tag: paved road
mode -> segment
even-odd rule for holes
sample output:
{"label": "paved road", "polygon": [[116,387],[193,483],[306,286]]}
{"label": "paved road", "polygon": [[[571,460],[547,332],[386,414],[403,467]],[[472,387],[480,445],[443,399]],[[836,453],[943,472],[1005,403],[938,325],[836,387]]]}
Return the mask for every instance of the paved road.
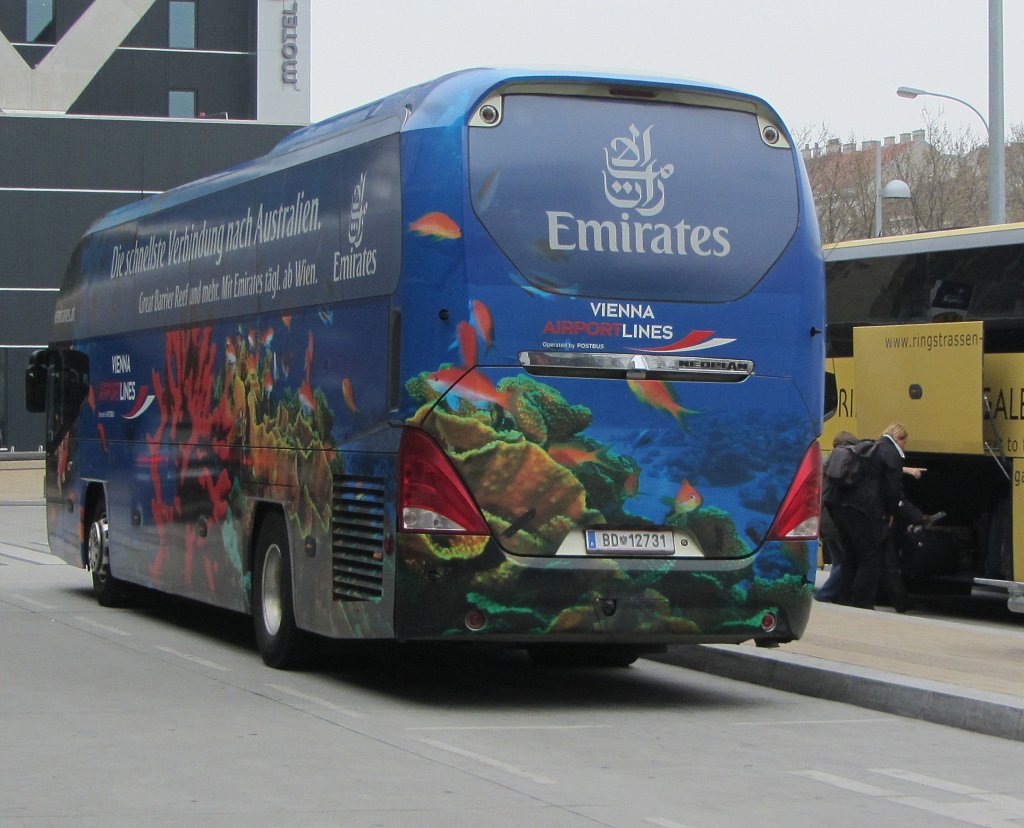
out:
{"label": "paved road", "polygon": [[1024,817],[1020,743],[643,660],[628,670],[536,670],[522,656],[433,648],[334,649],[320,670],[287,674],[265,668],[255,650],[248,619],[153,595],[120,611],[99,608],[91,598],[88,574],[60,563],[42,550],[42,507],[7,506],[0,515],[0,828],[51,826],[417,826],[621,826],[625,828],[720,826],[858,826],[870,824],[907,826],[1020,825]]}

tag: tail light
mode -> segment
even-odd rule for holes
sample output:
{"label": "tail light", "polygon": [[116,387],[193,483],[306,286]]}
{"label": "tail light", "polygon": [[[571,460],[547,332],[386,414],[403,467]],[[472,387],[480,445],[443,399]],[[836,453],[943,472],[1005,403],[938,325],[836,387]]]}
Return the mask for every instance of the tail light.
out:
{"label": "tail light", "polygon": [[449,460],[434,440],[422,430],[407,428],[403,434],[399,456],[399,514],[400,530],[408,532],[488,534],[489,530],[478,508]]}
{"label": "tail light", "polygon": [[821,482],[821,458],[818,443],[814,442],[809,447],[804,457],[768,534],[768,540],[813,540],[817,538],[820,512]]}

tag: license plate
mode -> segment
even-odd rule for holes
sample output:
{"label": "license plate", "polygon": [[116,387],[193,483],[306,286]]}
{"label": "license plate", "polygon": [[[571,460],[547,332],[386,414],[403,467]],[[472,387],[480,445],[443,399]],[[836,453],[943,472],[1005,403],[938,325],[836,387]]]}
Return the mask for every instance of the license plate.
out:
{"label": "license plate", "polygon": [[610,552],[631,553],[643,553],[670,555],[675,553],[674,536],[672,530],[625,530],[599,529],[601,530],[586,530],[586,550],[590,553]]}

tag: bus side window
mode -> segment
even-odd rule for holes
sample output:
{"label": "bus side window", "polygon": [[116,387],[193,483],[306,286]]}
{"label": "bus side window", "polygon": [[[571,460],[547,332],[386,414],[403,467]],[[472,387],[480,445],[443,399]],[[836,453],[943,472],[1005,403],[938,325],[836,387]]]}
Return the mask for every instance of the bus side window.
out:
{"label": "bus side window", "polygon": [[838,406],[838,389],[836,375],[833,371],[826,371],[825,376],[824,403],[824,419],[828,420],[836,413]]}
{"label": "bus side window", "polygon": [[33,413],[46,413],[46,451],[52,451],[71,427],[88,393],[89,385],[89,362],[86,354],[72,350],[43,349],[32,354],[26,373],[26,409]]}

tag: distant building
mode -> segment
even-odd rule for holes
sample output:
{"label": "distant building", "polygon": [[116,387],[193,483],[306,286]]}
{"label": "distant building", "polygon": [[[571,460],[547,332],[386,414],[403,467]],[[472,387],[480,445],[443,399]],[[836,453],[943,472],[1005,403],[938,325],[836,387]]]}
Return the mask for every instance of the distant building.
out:
{"label": "distant building", "polygon": [[4,160],[0,167],[0,376],[0,449],[35,450],[42,442],[42,417],[24,412],[24,370],[30,351],[48,342],[55,295],[71,252],[87,226],[106,211],[265,153],[284,136],[309,120],[309,0],[4,0],[0,7],[0,143]]}
{"label": "distant building", "polygon": [[[801,152],[810,179],[823,243],[870,237],[874,224],[876,163],[884,182],[896,177],[901,164],[918,163],[930,150],[924,128],[911,132],[872,141],[842,143],[837,137],[824,143],[804,147]],[[899,217],[890,215],[886,222],[890,232],[909,232],[917,228],[901,225]]]}

